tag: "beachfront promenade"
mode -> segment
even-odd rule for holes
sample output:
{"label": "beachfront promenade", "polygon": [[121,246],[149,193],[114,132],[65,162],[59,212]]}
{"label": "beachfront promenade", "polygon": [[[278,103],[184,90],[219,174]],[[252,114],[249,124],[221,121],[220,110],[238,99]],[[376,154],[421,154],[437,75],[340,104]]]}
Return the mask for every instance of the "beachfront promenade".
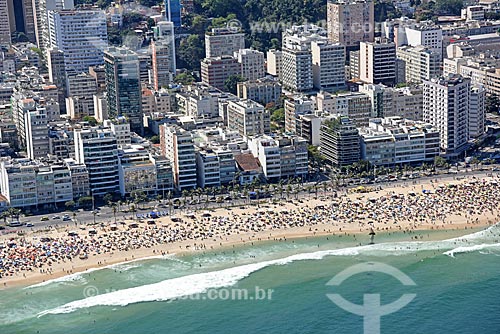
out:
{"label": "beachfront promenade", "polygon": [[6,235],[0,237],[0,284],[20,284],[45,280],[94,267],[153,255],[210,249],[236,243],[273,239],[283,236],[289,237],[341,233],[365,233],[372,228],[376,231],[461,228],[468,226],[485,226],[497,222],[499,218],[500,190],[498,178],[480,175],[454,180],[442,181],[430,180],[425,182],[388,185],[382,189],[368,188],[366,193],[356,193],[349,189],[328,192],[316,198],[311,193],[307,198],[243,207],[218,209],[180,214],[176,216],[157,219],[154,223],[140,223],[130,220],[118,225],[106,224],[55,227],[29,232],[22,236]]}

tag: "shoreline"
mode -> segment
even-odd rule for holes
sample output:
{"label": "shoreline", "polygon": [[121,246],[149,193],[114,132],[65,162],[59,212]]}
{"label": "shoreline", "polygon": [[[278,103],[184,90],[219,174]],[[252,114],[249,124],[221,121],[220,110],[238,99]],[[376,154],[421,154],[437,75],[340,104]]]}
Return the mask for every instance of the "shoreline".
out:
{"label": "shoreline", "polygon": [[[209,249],[189,249],[185,247],[179,251],[171,252],[183,244],[181,243],[176,243],[153,249],[144,249],[136,255],[124,254],[106,254],[110,257],[94,257],[91,262],[84,262],[88,260],[81,260],[81,265],[72,266],[71,272],[60,271],[49,274],[39,274],[35,273],[26,277],[13,277],[3,283],[7,285],[0,286],[0,290],[23,287],[21,288],[25,288],[46,283],[62,278],[84,274],[118,265],[155,259],[170,256],[178,256],[191,255],[198,252],[223,250],[235,247],[240,247],[250,244],[257,247],[262,243],[271,241],[280,242],[283,240],[301,240],[309,238],[315,238],[333,236],[341,234],[350,235],[365,235],[366,231],[357,231],[348,230],[338,233],[327,231],[313,231],[308,234],[304,234],[303,231],[290,231],[277,234],[272,236],[273,239],[251,238],[247,240],[232,241],[221,241],[219,245],[214,245]],[[484,222],[485,223],[465,224],[458,224],[441,228],[430,228],[426,226],[408,231],[414,234],[421,232],[457,232],[458,237],[469,234],[471,230],[482,230],[494,225],[496,223]],[[403,231],[399,229],[393,229],[380,232],[382,233],[391,233]],[[158,251],[164,251],[164,254],[158,254]],[[250,237],[250,235],[242,235],[242,237]]]}
{"label": "shoreline", "polygon": [[[378,233],[405,231],[411,232],[436,231],[463,231],[463,235],[472,229],[487,228],[500,220],[496,207],[492,207],[490,212],[471,213],[466,210],[444,213],[443,220],[434,219],[431,213],[415,214],[419,219],[400,220],[395,217],[392,223],[388,217],[395,216],[392,212],[374,222],[363,212],[360,216],[359,211],[346,213],[344,220],[331,220],[323,223],[314,221],[323,219],[332,214],[326,208],[336,201],[349,209],[354,208],[362,201],[370,202],[375,197],[386,202],[398,197],[403,198],[403,202],[414,198],[412,194],[424,188],[437,192],[443,186],[432,182],[423,184],[397,185],[364,193],[341,193],[339,197],[320,195],[316,199],[289,200],[273,205],[249,206],[231,209],[216,209],[210,212],[210,218],[206,218],[203,211],[194,214],[193,220],[179,223],[173,222],[169,216],[157,219],[154,227],[144,224],[137,230],[126,230],[122,226],[118,233],[134,233],[138,230],[148,236],[158,230],[158,224],[163,229],[174,229],[183,231],[184,226],[189,227],[195,226],[195,231],[187,229],[189,239],[164,243],[154,242],[126,250],[113,249],[108,252],[91,254],[84,260],[74,256],[70,261],[63,258],[48,264],[44,273],[42,269],[18,271],[11,276],[0,278],[0,290],[33,285],[75,274],[132,261],[142,261],[148,258],[174,254],[179,255],[191,254],[201,251],[208,251],[269,241],[277,241],[285,239],[298,239],[343,234],[367,234],[372,229]],[[15,236],[19,240],[36,240],[46,236],[65,239],[70,226],[49,233],[33,231],[22,237]],[[229,235],[224,224],[232,224],[231,219],[247,222],[246,229],[235,230]],[[109,225],[98,229],[99,242],[109,241],[111,231]],[[466,178],[447,182],[460,188],[474,178]],[[266,222],[269,229],[252,231],[254,224]],[[323,217],[310,216],[319,207],[323,207],[322,211],[328,211]],[[311,220],[295,227],[290,221],[301,220]],[[12,235],[0,236],[0,243],[12,239]],[[213,226],[213,221],[217,221],[216,230],[217,234],[211,229],[205,229]],[[426,199],[425,195],[418,194],[418,198]],[[281,225],[274,228],[278,221]],[[83,234],[88,231],[77,231]],[[82,236],[84,241],[88,236]]]}

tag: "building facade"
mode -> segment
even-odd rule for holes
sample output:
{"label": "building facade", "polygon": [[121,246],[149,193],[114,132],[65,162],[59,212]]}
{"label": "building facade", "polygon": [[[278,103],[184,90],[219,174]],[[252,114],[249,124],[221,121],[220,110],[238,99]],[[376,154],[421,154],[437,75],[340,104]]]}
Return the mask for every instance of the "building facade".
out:
{"label": "building facade", "polygon": [[108,115],[111,118],[116,118],[122,116],[126,117],[129,121],[132,131],[143,134],[142,108],[141,103],[141,87],[138,58],[137,54],[130,50],[125,48],[109,48],[104,54],[106,82],[107,89]]}
{"label": "building facade", "polygon": [[428,81],[424,81],[423,89],[424,97],[423,111],[424,121],[433,125],[440,133],[440,142],[441,150],[447,154],[453,155],[459,153],[465,149],[469,138],[469,114],[470,92],[470,79],[462,77],[458,75],[442,77]]}
{"label": "building facade", "polygon": [[374,38],[375,27],[374,22],[374,3],[369,0],[341,0],[337,1],[327,1],[327,15],[328,37],[333,43],[339,43],[348,47],[354,47],[358,46],[360,42],[372,42]]}

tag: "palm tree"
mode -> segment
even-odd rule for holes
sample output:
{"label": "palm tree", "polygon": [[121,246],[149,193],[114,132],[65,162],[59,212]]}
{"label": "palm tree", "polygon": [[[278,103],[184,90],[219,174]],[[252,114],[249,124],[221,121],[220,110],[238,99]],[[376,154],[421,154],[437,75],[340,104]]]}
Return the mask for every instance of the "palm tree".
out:
{"label": "palm tree", "polygon": [[13,207],[10,207],[7,211],[7,213],[11,218],[12,219],[16,218],[16,220],[19,220],[19,215],[20,217],[21,210],[18,209]]}
{"label": "palm tree", "polygon": [[7,220],[6,222],[8,215],[7,211],[5,211],[0,214],[0,218],[4,218],[3,219],[4,226],[7,222]]}
{"label": "palm tree", "polygon": [[292,188],[290,184],[288,184],[286,188],[286,191],[287,199],[289,199],[289,196],[292,190]]}
{"label": "palm tree", "polygon": [[112,207],[113,214],[114,218],[114,222],[116,225],[116,220],[117,206],[114,202],[111,207]]}
{"label": "palm tree", "polygon": [[182,190],[182,195],[181,195],[184,199],[184,201],[186,197],[189,196],[189,191],[185,189]]}
{"label": "palm tree", "polygon": [[136,213],[137,211],[135,203],[134,205],[133,203],[130,207],[130,211],[132,212],[133,216],[133,220],[137,219],[136,218],[135,212]]}

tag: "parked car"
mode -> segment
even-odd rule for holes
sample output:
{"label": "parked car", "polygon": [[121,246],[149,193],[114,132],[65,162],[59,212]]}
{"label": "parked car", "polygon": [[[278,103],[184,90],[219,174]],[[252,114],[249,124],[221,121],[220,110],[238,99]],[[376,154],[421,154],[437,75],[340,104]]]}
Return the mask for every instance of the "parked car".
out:
{"label": "parked car", "polygon": [[39,219],[42,221],[48,221],[49,219],[49,217],[45,216],[44,216]]}

